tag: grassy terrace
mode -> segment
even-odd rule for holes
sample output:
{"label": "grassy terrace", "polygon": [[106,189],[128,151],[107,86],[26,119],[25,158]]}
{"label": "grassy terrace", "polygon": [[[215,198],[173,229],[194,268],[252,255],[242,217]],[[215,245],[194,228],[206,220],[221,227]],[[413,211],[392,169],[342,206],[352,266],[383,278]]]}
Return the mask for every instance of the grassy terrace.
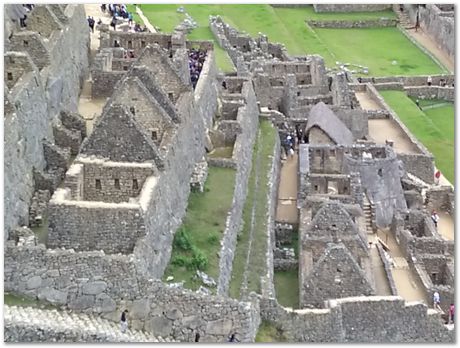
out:
{"label": "grassy terrace", "polygon": [[259,327],[256,337],[255,342],[260,343],[288,342],[287,341],[283,334],[281,330],[277,329],[274,325],[269,322],[265,321],[262,321],[261,325]]}
{"label": "grassy terrace", "polygon": [[[379,91],[389,105],[398,115],[401,120],[409,129],[414,135],[434,156],[436,165],[448,180],[453,184],[455,183],[454,169],[455,151],[454,106],[452,103],[437,100],[427,101],[420,100],[421,110],[416,106],[415,102],[402,91]],[[435,106],[430,109],[429,106]]]}
{"label": "grassy terrace", "polygon": [[216,280],[219,274],[219,261],[220,241],[223,235],[227,216],[232,204],[236,170],[226,168],[210,167],[203,194],[195,191],[190,194],[186,215],[183,224],[176,233],[170,263],[165,271],[164,280],[169,276],[174,276],[173,282],[184,281],[184,287],[197,290],[202,282],[192,279],[197,269],[201,269]]}
{"label": "grassy terrace", "polygon": [[[260,276],[266,273],[266,260],[265,256],[267,243],[266,233],[267,223],[266,213],[268,208],[267,204],[268,184],[268,173],[271,167],[273,150],[277,134],[269,121],[261,120],[259,127],[259,132],[254,149],[252,163],[252,167],[248,187],[248,193],[243,212],[243,228],[241,233],[238,238],[233,265],[232,279],[230,285],[230,297],[239,298],[241,286],[243,285],[245,271],[247,274],[248,288],[248,292],[253,291],[260,293]],[[248,250],[250,247],[249,260],[248,259]]]}
{"label": "grassy terrace", "polygon": [[[441,73],[442,69],[408,39],[396,28],[346,29],[312,29],[306,24],[306,20],[356,20],[385,18],[395,18],[394,12],[390,10],[374,12],[336,13],[315,13],[312,6],[297,8],[275,8],[266,4],[251,4],[213,5],[183,4],[187,12],[196,20],[199,25],[188,37],[193,40],[213,40],[213,36],[208,26],[209,15],[221,15],[228,24],[253,36],[257,36],[259,32],[266,34],[271,42],[279,42],[284,44],[291,55],[319,54],[324,58],[328,67],[334,67],[337,61],[368,66],[371,76],[432,74]],[[184,15],[175,11],[181,5],[169,4],[141,5],[142,9],[153,25],[160,27],[162,32],[171,32],[175,26],[183,20]],[[234,69],[228,55],[216,44],[216,57],[218,65],[223,71],[230,71]],[[397,64],[393,65],[394,60]]]}

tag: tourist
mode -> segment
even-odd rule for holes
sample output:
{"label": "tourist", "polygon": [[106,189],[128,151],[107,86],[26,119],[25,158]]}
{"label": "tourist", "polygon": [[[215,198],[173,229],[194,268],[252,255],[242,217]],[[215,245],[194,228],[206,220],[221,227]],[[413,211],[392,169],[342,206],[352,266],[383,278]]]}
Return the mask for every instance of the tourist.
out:
{"label": "tourist", "polygon": [[101,10],[105,15],[106,9],[106,4],[102,4],[101,6]]}
{"label": "tourist", "polygon": [[196,333],[195,338],[195,342],[199,342],[200,338],[200,334],[198,333]]}
{"label": "tourist", "polygon": [[442,309],[440,307],[440,295],[436,290],[433,295],[433,305],[434,309],[440,309],[438,310]]}
{"label": "tourist", "polygon": [[291,146],[289,150],[290,159],[291,158],[293,158],[295,153],[295,151],[293,147]]}
{"label": "tourist", "polygon": [[127,309],[122,312],[122,313],[120,321],[121,331],[123,333],[125,333],[128,327],[127,315],[128,311]]}
{"label": "tourist", "polygon": [[420,104],[419,99],[416,99],[416,102],[415,102],[417,106],[420,110],[422,110],[420,106]]}
{"label": "tourist", "polygon": [[432,220],[436,228],[437,228],[438,223],[439,221],[439,217],[436,211],[434,209],[431,216],[431,218]]}
{"label": "tourist", "polygon": [[133,22],[133,16],[131,12],[129,12],[128,15],[128,20],[129,26],[132,26]]}
{"label": "tourist", "polygon": [[93,34],[94,32],[95,21],[93,17],[88,16],[88,24],[92,32]]}
{"label": "tourist", "polygon": [[116,16],[113,16],[111,21],[110,26],[112,26],[114,31],[116,30],[116,22],[117,24]]}
{"label": "tourist", "polygon": [[432,85],[432,77],[430,76],[428,76],[427,81],[427,85],[430,86]]}
{"label": "tourist", "polygon": [[420,27],[419,11],[418,8],[416,14],[416,18],[415,31],[417,32]]}
{"label": "tourist", "polygon": [[228,338],[228,342],[241,342],[236,338],[236,334],[234,333]]}
{"label": "tourist", "polygon": [[450,324],[454,324],[454,314],[455,308],[453,303],[451,303],[449,309],[449,322]]}
{"label": "tourist", "polygon": [[435,184],[438,185],[440,184],[440,180],[441,174],[440,170],[437,170],[435,173]]}

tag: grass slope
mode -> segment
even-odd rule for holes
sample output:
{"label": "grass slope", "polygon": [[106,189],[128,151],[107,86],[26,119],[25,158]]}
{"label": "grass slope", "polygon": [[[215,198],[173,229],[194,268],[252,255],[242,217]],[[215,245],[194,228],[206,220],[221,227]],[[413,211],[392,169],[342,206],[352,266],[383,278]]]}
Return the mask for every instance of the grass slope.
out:
{"label": "grass slope", "polygon": [[[290,55],[318,54],[323,56],[328,66],[333,67],[336,61],[346,62],[368,66],[372,76],[431,74],[441,73],[442,69],[433,61],[413,44],[396,28],[346,29],[313,29],[306,25],[306,20],[353,20],[374,19],[383,17],[395,18],[394,12],[390,10],[374,12],[336,13],[315,13],[312,6],[297,8],[275,8],[266,4],[247,4],[217,5],[183,4],[184,8],[197,22],[199,26],[188,37],[193,40],[213,40],[213,36],[208,27],[209,15],[221,15],[228,24],[253,36],[257,36],[259,32],[266,34],[270,41],[284,43]],[[171,32],[176,25],[183,20],[184,15],[175,11],[181,5],[167,4],[142,5],[142,9],[153,25],[160,27],[163,32]],[[221,48],[216,45],[216,57],[219,67],[225,71],[233,71],[233,65],[228,56]],[[393,60],[398,61],[397,65],[391,65]]]}
{"label": "grass slope", "polygon": [[[190,193],[186,216],[181,227],[189,234],[191,243],[199,249],[207,257],[208,265],[204,271],[216,280],[219,274],[219,259],[218,254],[220,250],[220,241],[224,232],[227,215],[232,205],[235,177],[236,173],[234,169],[227,168],[209,167],[209,171],[207,180],[205,184],[205,189],[203,193],[195,192]],[[197,290],[201,283],[192,279],[195,274],[195,270],[188,270],[184,267],[174,265],[170,262],[165,272],[164,279],[171,275],[174,277],[174,282],[185,281],[184,287]],[[188,257],[189,253],[180,250],[173,244],[171,260],[178,256]]]}
{"label": "grass slope", "polygon": [[289,271],[275,271],[274,278],[274,282],[277,300],[278,300],[278,303],[285,307],[290,307],[294,309],[299,308],[299,291],[298,270],[291,270]]}
{"label": "grass slope", "polygon": [[281,330],[277,329],[273,324],[267,321],[262,321],[259,327],[255,340],[255,342],[260,343],[268,343],[283,342],[287,342],[287,341],[283,334]]}
{"label": "grass slope", "polygon": [[453,184],[455,183],[454,169],[455,151],[454,153],[455,141],[454,116],[454,108],[453,104],[423,111],[418,108],[412,99],[407,96],[404,91],[380,91],[381,94],[389,105],[398,115],[401,120],[410,130],[418,140],[422,142],[427,149],[434,155],[436,165],[448,180]]}

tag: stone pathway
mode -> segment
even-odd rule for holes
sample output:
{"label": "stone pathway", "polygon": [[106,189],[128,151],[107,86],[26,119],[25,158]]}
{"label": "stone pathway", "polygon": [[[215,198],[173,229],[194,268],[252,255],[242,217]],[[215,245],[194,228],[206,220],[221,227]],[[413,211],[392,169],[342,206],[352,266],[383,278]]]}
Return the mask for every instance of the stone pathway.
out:
{"label": "stone pathway", "polygon": [[393,266],[391,269],[392,274],[398,294],[407,301],[421,301],[426,304],[430,304],[427,300],[425,292],[420,280],[413,273],[404,257],[404,255],[399,245],[390,230],[386,229],[387,230],[378,230],[377,235],[389,248],[388,253],[393,262]]}
{"label": "stone pathway", "polygon": [[415,39],[438,59],[451,73],[454,73],[455,62],[450,56],[437,46],[435,41],[426,33],[420,28],[417,32],[413,29],[406,29],[407,33]]}
{"label": "stone pathway", "polygon": [[142,11],[139,7],[140,6],[136,6],[136,12],[142,20],[149,31],[153,33],[157,33],[157,32],[153,25],[149,22],[148,18],[144,15]]}
{"label": "stone pathway", "polygon": [[369,119],[368,122],[369,131],[369,135],[377,144],[381,144],[385,145],[385,140],[391,140],[395,143],[393,146],[396,152],[403,153],[419,153],[417,148],[410,140],[406,135],[393,120],[389,119]]}
{"label": "stone pathway", "polygon": [[128,329],[125,333],[121,333],[119,324],[96,316],[87,314],[72,312],[54,310],[46,310],[29,307],[9,306],[4,304],[4,325],[25,328],[29,330],[44,331],[48,333],[53,333],[53,339],[61,339],[66,336],[77,336],[91,340],[91,338],[96,336],[103,339],[106,342],[174,342],[168,338],[164,339],[160,337],[156,337],[149,333]]}
{"label": "stone pathway", "polygon": [[298,155],[297,153],[292,157],[289,156],[282,164],[280,172],[280,180],[278,190],[278,197],[276,213],[276,221],[297,224],[298,222],[297,196],[298,188],[297,178],[298,174]]}
{"label": "stone pathway", "polygon": [[381,106],[380,108],[377,103],[373,100],[367,92],[355,92],[355,94],[363,110],[381,110]]}

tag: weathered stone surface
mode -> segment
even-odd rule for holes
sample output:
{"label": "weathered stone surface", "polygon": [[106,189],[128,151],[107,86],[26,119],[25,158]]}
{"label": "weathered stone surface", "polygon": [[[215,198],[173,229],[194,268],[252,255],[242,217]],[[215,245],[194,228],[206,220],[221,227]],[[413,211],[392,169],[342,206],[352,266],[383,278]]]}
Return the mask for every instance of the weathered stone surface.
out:
{"label": "weathered stone surface", "polygon": [[97,295],[103,292],[107,287],[107,286],[106,282],[102,281],[95,281],[93,282],[89,282],[85,283],[82,287],[82,292],[83,294],[92,295]]}
{"label": "weathered stone surface", "polygon": [[170,335],[172,331],[172,327],[173,323],[172,321],[164,317],[153,317],[151,318],[146,320],[145,325],[145,330],[149,332],[152,332],[157,335],[161,336],[166,337]]}
{"label": "weathered stone surface", "polygon": [[40,287],[42,282],[42,278],[39,276],[32,276],[27,282],[27,289],[34,289]]}
{"label": "weathered stone surface", "polygon": [[215,334],[222,335],[229,334],[232,328],[233,324],[231,320],[227,319],[220,319],[215,321],[209,322],[207,323],[206,330],[209,334]]}
{"label": "weathered stone surface", "polygon": [[39,299],[41,299],[57,304],[65,304],[67,301],[67,292],[56,290],[50,287],[48,287],[39,290],[38,295],[37,295]]}

